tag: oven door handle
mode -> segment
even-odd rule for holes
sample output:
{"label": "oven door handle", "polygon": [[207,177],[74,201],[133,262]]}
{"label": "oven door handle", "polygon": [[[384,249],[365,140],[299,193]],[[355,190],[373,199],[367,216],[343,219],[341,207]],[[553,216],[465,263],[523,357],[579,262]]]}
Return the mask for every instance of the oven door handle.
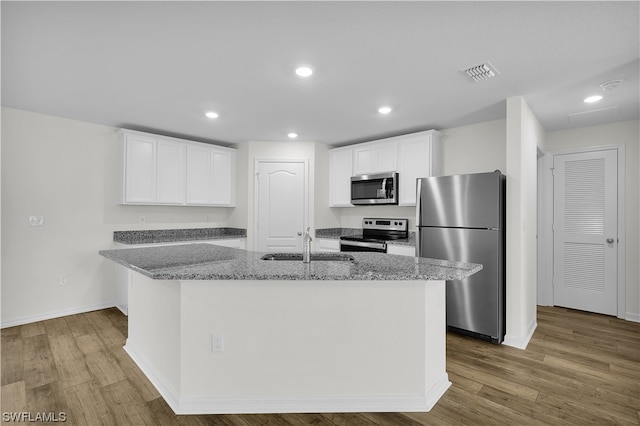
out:
{"label": "oven door handle", "polygon": [[341,246],[350,246],[363,247],[379,249],[387,251],[386,250],[386,243],[361,242],[355,241],[351,241],[341,240],[340,243]]}

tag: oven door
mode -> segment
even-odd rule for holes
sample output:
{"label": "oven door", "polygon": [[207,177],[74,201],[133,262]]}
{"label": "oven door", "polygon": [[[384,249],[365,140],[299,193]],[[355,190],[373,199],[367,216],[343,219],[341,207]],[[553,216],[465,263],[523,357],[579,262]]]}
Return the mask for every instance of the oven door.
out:
{"label": "oven door", "polygon": [[387,244],[383,242],[370,242],[347,240],[340,240],[340,252],[372,252],[387,253]]}

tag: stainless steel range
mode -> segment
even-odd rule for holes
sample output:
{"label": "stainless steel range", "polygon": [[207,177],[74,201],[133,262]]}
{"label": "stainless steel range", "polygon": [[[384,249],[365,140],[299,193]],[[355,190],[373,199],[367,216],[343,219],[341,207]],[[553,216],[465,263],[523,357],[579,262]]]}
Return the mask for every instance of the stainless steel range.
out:
{"label": "stainless steel range", "polygon": [[370,218],[364,218],[362,222],[362,236],[344,236],[340,238],[340,252],[376,252],[387,253],[387,241],[398,239],[408,238],[408,219]]}

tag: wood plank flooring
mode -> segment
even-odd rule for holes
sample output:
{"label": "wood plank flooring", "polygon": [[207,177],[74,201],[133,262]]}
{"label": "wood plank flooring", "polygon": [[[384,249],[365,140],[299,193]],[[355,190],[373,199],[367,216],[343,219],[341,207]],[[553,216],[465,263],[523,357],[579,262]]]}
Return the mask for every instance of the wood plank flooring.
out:
{"label": "wood plank flooring", "polygon": [[242,415],[200,415],[176,416],[122,348],[127,332],[127,318],[114,308],[3,329],[1,336],[1,408],[4,424],[6,413],[29,413],[34,419],[38,413],[64,413],[68,425],[186,425],[259,426],[302,425],[332,426],[481,425],[640,425],[640,324],[620,320],[612,317],[553,307],[539,307],[538,312],[538,328],[525,351],[501,345],[494,345],[455,334],[447,335],[447,369],[453,385],[430,413],[358,413]]}

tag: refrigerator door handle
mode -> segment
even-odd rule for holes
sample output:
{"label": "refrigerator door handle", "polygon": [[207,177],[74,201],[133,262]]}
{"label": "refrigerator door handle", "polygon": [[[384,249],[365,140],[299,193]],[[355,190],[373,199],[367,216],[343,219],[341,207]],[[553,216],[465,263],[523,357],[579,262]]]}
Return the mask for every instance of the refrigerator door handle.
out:
{"label": "refrigerator door handle", "polygon": [[421,254],[420,251],[421,244],[420,243],[420,236],[421,214],[422,206],[421,193],[422,179],[417,179],[416,202],[416,219],[415,224],[416,228],[415,237],[415,256],[419,258]]}

